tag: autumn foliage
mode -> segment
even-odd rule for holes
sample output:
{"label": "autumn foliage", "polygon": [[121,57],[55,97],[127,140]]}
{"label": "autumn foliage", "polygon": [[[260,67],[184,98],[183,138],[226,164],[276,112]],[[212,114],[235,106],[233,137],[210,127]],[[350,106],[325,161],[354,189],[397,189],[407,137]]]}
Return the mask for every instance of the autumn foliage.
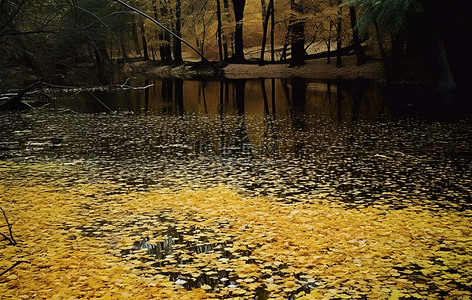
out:
{"label": "autumn foliage", "polygon": [[[420,210],[413,207],[394,209],[384,206],[350,209],[328,199],[303,199],[299,202],[286,203],[263,197],[247,197],[226,186],[204,189],[196,188],[177,191],[164,189],[143,192],[113,193],[113,185],[107,182],[87,183],[71,185],[63,176],[74,171],[72,167],[53,165],[21,165],[3,162],[0,166],[1,173],[15,174],[21,170],[23,177],[4,176],[0,183],[1,204],[9,215],[18,245],[12,246],[0,241],[0,269],[6,269],[16,261],[25,260],[32,264],[21,264],[0,278],[0,293],[3,299],[26,299],[37,298],[60,299],[90,298],[179,299],[253,299],[257,295],[275,299],[333,299],[359,297],[396,299],[400,297],[465,299],[470,296],[472,258],[468,250],[472,247],[470,212]],[[46,174],[56,180],[42,181]]]}

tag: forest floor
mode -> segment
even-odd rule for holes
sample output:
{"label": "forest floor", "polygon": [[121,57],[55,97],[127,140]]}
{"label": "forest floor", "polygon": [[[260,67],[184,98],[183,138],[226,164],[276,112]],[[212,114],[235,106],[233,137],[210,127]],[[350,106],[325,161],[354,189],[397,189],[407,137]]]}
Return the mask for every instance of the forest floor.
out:
{"label": "forest floor", "polygon": [[226,78],[249,78],[269,76],[272,77],[292,77],[317,78],[330,79],[335,78],[354,79],[358,78],[379,79],[383,77],[382,64],[380,61],[373,59],[364,65],[358,66],[356,60],[356,56],[346,56],[342,58],[343,66],[338,68],[334,57],[328,65],[326,58],[314,59],[307,60],[305,65],[290,68],[289,64],[267,64],[262,66],[247,64],[230,64],[224,69]]}
{"label": "forest floor", "polygon": [[[331,63],[328,64],[326,58],[312,59],[306,60],[306,64],[296,67],[290,67],[289,63],[283,64],[278,62],[274,64],[270,63],[263,65],[251,62],[240,64],[231,63],[223,68],[225,77],[230,79],[243,78],[276,77],[276,78],[299,77],[321,79],[332,79],[336,78],[351,79],[363,78],[370,79],[381,79],[384,77],[382,64],[380,60],[373,58],[364,65],[358,66],[355,55],[351,55],[342,57],[343,66],[338,68],[336,65],[336,57],[331,58]],[[134,62],[133,65],[142,74],[158,76],[162,76],[191,77],[197,75],[206,75],[204,69],[211,70],[202,66],[204,65],[195,66],[199,63],[186,63],[182,65],[156,65],[155,62]]]}

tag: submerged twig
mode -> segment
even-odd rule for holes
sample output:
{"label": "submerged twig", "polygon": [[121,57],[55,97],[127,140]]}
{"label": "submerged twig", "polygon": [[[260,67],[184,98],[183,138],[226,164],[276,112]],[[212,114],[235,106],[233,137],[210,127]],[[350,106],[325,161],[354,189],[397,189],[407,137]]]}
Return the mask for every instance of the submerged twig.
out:
{"label": "submerged twig", "polygon": [[16,262],[11,266],[7,269],[1,273],[0,272],[0,276],[4,275],[5,274],[11,270],[18,265],[22,263],[26,263],[30,264],[30,262],[26,261],[18,261]]}
{"label": "submerged twig", "polygon": [[13,236],[12,229],[12,225],[10,224],[6,215],[6,213],[3,208],[0,207],[0,211],[1,210],[3,215],[6,222],[6,226],[4,227],[8,227],[9,233],[9,237],[6,235],[2,233],[0,233],[0,235],[6,239],[8,242],[9,240],[9,244],[13,245],[13,246],[17,244]]}

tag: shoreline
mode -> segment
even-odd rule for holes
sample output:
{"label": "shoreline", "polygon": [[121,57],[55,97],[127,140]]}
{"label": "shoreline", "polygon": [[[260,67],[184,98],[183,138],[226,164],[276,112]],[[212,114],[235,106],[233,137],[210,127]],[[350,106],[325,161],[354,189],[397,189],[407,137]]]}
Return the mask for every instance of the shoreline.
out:
{"label": "shoreline", "polygon": [[208,67],[203,65],[199,66],[194,63],[185,62],[180,65],[155,65],[155,62],[134,62],[132,67],[137,69],[137,72],[147,76],[170,77],[176,77],[184,79],[189,79],[197,77],[222,77],[228,79],[274,78],[281,78],[300,77],[310,79],[359,79],[384,80],[383,67],[381,61],[374,59],[358,67],[355,55],[349,56],[343,56],[343,66],[337,69],[334,57],[329,65],[326,58],[308,59],[304,65],[290,68],[289,63],[284,64],[278,63],[273,64],[269,62],[263,65],[259,65],[254,63],[247,63],[243,64],[231,63],[223,67],[223,74],[219,74],[215,75]]}
{"label": "shoreline", "polygon": [[337,68],[333,58],[329,65],[324,58],[306,60],[306,64],[295,67],[290,67],[289,64],[268,64],[260,66],[259,65],[237,64],[230,64],[224,69],[226,78],[232,79],[243,78],[251,78],[270,77],[278,78],[299,77],[311,79],[356,79],[360,78],[367,79],[383,79],[382,63],[378,61],[372,60],[361,66],[357,66],[356,60],[355,56],[345,56],[343,59],[343,67]]}

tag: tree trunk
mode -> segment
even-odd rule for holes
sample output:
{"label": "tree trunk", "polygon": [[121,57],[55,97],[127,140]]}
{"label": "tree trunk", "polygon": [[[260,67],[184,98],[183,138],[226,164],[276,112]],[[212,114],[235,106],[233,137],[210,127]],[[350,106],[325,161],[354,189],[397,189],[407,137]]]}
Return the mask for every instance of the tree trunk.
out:
{"label": "tree trunk", "polygon": [[260,63],[263,63],[264,59],[265,50],[267,39],[267,30],[269,21],[269,17],[270,17],[272,13],[271,8],[274,5],[270,5],[273,3],[273,0],[270,0],[267,11],[263,12],[263,30],[262,45],[260,59]]}
{"label": "tree trunk", "polygon": [[[164,58],[162,59],[166,62],[171,62],[172,60],[172,52],[170,44],[170,36],[168,32],[166,30],[163,35],[163,40],[164,42],[162,46],[163,48]],[[165,5],[161,6],[161,16],[164,18],[166,18],[168,13],[167,8],[168,7],[164,4]]]}
{"label": "tree trunk", "polygon": [[287,58],[287,52],[289,40],[290,34],[290,25],[289,25],[284,41],[283,45],[283,49],[281,54],[280,61],[285,61]]}
{"label": "tree trunk", "polygon": [[141,51],[139,41],[138,33],[135,19],[133,14],[132,19],[132,31],[133,41],[135,45],[136,53],[139,55],[141,55]]}
{"label": "tree trunk", "polygon": [[342,7],[340,7],[342,0],[338,0],[338,14],[337,33],[337,39],[336,37],[337,43],[337,56],[336,65],[338,68],[343,66],[341,65],[343,65],[341,57],[342,39],[341,40],[342,22]]}
{"label": "tree trunk", "polygon": [[263,31],[263,35],[261,43],[260,64],[262,64],[264,60],[265,49],[266,45],[267,35],[267,28],[268,24],[266,22],[266,18],[268,14],[267,8],[266,5],[265,0],[261,0],[261,11],[262,21]]}
{"label": "tree trunk", "polygon": [[121,40],[120,42],[121,46],[122,56],[125,61],[129,61],[129,58],[127,54],[127,50],[126,49],[124,40]]}
{"label": "tree trunk", "polygon": [[220,0],[218,0],[216,1],[217,5],[217,33],[218,43],[219,59],[221,62],[224,58],[223,50],[222,31],[222,24],[221,9],[221,5]]}
{"label": "tree trunk", "polygon": [[238,62],[241,62],[245,60],[244,55],[243,31],[243,17],[245,5],[246,0],[232,0],[235,17],[236,24],[235,31],[235,45],[234,43],[235,50],[233,55],[233,59]]}
{"label": "tree trunk", "polygon": [[[230,23],[231,21],[231,17],[229,11],[229,0],[223,0],[224,13],[226,21],[226,22]],[[224,32],[223,37],[224,42],[223,45],[224,58],[226,61],[229,57],[229,56],[228,38]],[[230,33],[229,39],[229,43],[232,53],[233,51],[233,33]]]}
{"label": "tree trunk", "polygon": [[101,48],[95,49],[94,54],[95,52],[98,79],[101,84],[107,85],[111,83],[110,59],[108,55],[107,50],[103,47]]}
{"label": "tree trunk", "polygon": [[[181,34],[181,0],[176,0],[175,17],[176,15],[175,28],[175,32],[180,38]],[[182,56],[182,48],[180,39],[178,39],[174,37],[173,42],[173,46],[174,60],[179,63],[183,61]]]}
{"label": "tree trunk", "polygon": [[[423,5],[425,12],[427,21],[433,36],[434,42],[434,46],[433,53],[436,58],[438,82],[438,89],[442,91],[452,90],[457,87],[454,77],[451,70],[445,46],[443,37],[446,37],[444,33],[446,26],[445,19],[448,9],[446,1],[439,1],[423,0],[420,1]],[[468,41],[460,41],[461,47],[466,50]],[[463,69],[469,70],[469,66],[463,63],[464,59],[466,62],[468,58],[461,58],[462,64],[464,65]],[[467,81],[470,81],[470,76],[467,76]],[[460,22],[462,28],[464,22]],[[457,7],[454,3],[452,6]],[[466,40],[465,35],[463,40]]]}
{"label": "tree trunk", "polygon": [[359,32],[356,27],[357,25],[357,21],[355,7],[351,6],[349,7],[351,26],[353,34],[353,42],[357,60],[357,65],[361,65],[367,62],[368,59],[363,49],[359,35]]}
{"label": "tree trunk", "polygon": [[[159,32],[157,35],[157,38],[159,42],[159,53],[161,60],[161,61],[165,61],[165,55],[166,57],[164,46],[163,48],[164,40],[164,34],[163,32]],[[153,16],[155,20],[158,20],[159,18],[158,11],[157,0],[153,0],[152,2],[153,6]],[[154,56],[154,54],[154,49],[152,49],[153,50],[152,52]],[[153,60],[155,60],[155,59],[153,56]]]}
{"label": "tree trunk", "polygon": [[[160,41],[160,45],[159,49],[161,58],[162,61],[168,63],[172,61],[172,51],[170,45],[170,36],[168,32],[164,31],[158,35]],[[164,19],[166,18],[168,14],[167,5],[166,3],[161,3],[161,0],[160,3],[160,16]],[[158,15],[157,2],[158,1],[154,0],[153,5],[154,19],[158,20]]]}
{"label": "tree trunk", "polygon": [[388,75],[390,72],[390,70],[388,66],[387,59],[384,47],[383,46],[383,40],[382,36],[380,32],[380,29],[378,25],[377,17],[374,17],[373,20],[374,25],[377,39],[378,43],[379,49],[381,53],[382,60],[387,73]]}
{"label": "tree trunk", "polygon": [[456,88],[457,86],[450,68],[447,55],[445,48],[444,43],[442,38],[438,36],[436,40],[438,54],[439,80],[438,85],[438,89],[442,91],[452,90]]}
{"label": "tree trunk", "polygon": [[140,23],[141,35],[143,51],[143,57],[145,61],[147,61],[149,60],[148,47],[146,38],[145,34],[145,30],[144,23],[141,19]]}
{"label": "tree trunk", "polygon": [[269,3],[270,6],[269,6],[271,13],[271,61],[274,62],[275,62],[275,10],[273,0],[271,0]]}
{"label": "tree trunk", "polygon": [[305,36],[304,31],[305,23],[303,15],[303,0],[291,0],[291,4],[292,16],[290,21],[291,23],[291,66],[299,66],[305,64],[305,51],[304,47],[305,41]]}
{"label": "tree trunk", "polygon": [[330,64],[331,62],[331,35],[332,31],[333,23],[334,22],[330,21],[329,33],[328,34],[328,39],[326,43],[327,45],[327,64]]}
{"label": "tree trunk", "polygon": [[404,34],[400,32],[397,36],[393,37],[392,38],[392,70],[394,73],[394,75],[400,75],[403,69],[404,47],[405,43],[404,42]]}

